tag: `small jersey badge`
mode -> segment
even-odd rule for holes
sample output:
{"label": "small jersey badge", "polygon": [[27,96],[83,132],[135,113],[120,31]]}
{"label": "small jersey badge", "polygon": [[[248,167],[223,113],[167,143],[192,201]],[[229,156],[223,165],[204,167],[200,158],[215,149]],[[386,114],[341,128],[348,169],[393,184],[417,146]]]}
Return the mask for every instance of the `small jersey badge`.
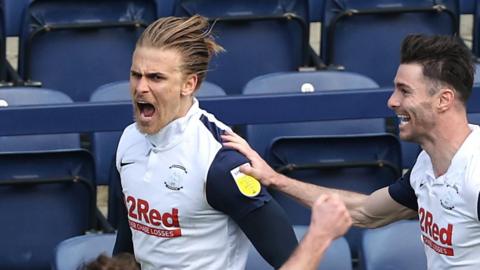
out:
{"label": "small jersey badge", "polygon": [[247,175],[240,172],[240,166],[237,167],[231,170],[231,175],[232,175],[239,190],[242,194],[248,197],[253,197],[257,196],[260,192],[261,190],[261,186],[259,181],[253,177]]}
{"label": "small jersey badge", "polygon": [[168,178],[164,182],[165,186],[170,189],[173,190],[178,191],[182,189],[183,189],[183,181],[184,177],[188,174],[186,168],[180,165],[171,165],[170,167],[169,165],[170,174]]}
{"label": "small jersey badge", "polygon": [[446,183],[443,188],[441,193],[440,194],[440,203],[442,207],[448,210],[451,210],[455,208],[455,202],[458,201],[459,193],[459,189],[457,185],[455,184],[451,185],[447,183]]}

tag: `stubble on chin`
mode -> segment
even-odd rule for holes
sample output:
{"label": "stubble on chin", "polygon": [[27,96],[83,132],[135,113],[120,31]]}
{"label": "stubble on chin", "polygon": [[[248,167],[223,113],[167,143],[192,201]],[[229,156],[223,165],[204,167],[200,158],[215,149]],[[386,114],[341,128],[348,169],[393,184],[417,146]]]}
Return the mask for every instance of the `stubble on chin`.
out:
{"label": "stubble on chin", "polygon": [[142,134],[146,135],[148,134],[146,129],[140,124],[139,125],[138,121],[135,121],[135,124],[138,131]]}

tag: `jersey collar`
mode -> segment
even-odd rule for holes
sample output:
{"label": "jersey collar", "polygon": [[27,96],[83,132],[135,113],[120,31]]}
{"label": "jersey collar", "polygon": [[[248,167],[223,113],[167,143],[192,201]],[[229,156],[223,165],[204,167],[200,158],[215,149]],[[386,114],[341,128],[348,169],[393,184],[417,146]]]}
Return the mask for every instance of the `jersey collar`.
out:
{"label": "jersey collar", "polygon": [[150,135],[146,135],[146,138],[150,145],[152,150],[160,151],[168,149],[175,146],[182,141],[186,129],[190,121],[194,118],[193,116],[197,115],[200,111],[198,100],[194,97],[193,103],[186,115],[171,122],[157,133]]}

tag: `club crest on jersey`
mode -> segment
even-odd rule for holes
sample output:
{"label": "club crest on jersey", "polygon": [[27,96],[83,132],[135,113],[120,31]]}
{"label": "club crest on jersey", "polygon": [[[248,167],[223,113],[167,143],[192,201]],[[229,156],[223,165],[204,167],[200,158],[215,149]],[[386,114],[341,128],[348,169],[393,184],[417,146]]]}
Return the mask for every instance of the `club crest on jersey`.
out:
{"label": "club crest on jersey", "polygon": [[248,175],[243,174],[240,170],[240,166],[237,167],[231,170],[231,175],[232,175],[239,190],[243,195],[249,197],[253,197],[257,196],[260,192],[261,190],[261,186],[259,181],[253,177]]}
{"label": "club crest on jersey", "polygon": [[450,210],[454,209],[455,205],[454,204],[455,201],[458,196],[459,191],[458,190],[458,186],[455,184],[451,185],[449,184],[445,184],[445,186],[444,186],[441,194],[440,203],[442,207],[448,210]]}
{"label": "club crest on jersey", "polygon": [[185,176],[189,172],[187,172],[186,168],[180,165],[174,165],[176,164],[169,166],[170,173],[167,179],[164,181],[165,187],[169,188],[169,189],[177,191],[182,189],[183,187],[183,180]]}

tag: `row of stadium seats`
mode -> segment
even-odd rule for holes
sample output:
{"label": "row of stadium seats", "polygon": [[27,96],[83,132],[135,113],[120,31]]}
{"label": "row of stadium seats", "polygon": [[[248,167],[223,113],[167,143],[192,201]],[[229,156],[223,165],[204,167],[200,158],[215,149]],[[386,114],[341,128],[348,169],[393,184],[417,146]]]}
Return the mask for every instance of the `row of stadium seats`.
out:
{"label": "row of stadium seats", "polygon": [[[373,0],[369,1],[349,0],[324,0],[320,3],[304,0],[271,0],[265,1],[243,0],[228,1],[216,0],[179,0],[175,1],[135,0],[32,0],[23,6],[22,19],[18,33],[20,41],[18,69],[16,84],[42,85],[47,88],[64,90],[74,101],[87,101],[93,91],[105,83],[126,79],[129,71],[131,54],[136,40],[145,27],[158,17],[170,15],[180,16],[203,15],[215,22],[213,30],[218,42],[228,51],[213,58],[207,80],[220,85],[229,94],[240,94],[246,83],[253,78],[263,74],[299,70],[304,68],[315,69],[342,69],[367,75],[381,86],[391,85],[399,58],[399,47],[402,39],[410,32],[453,35],[458,33],[460,12],[458,0]],[[321,6],[322,35],[320,56],[316,55],[309,45],[310,10],[312,6],[316,9]],[[2,45],[4,54],[4,36],[9,33],[10,24],[3,31]],[[10,15],[6,22],[14,20]]]}
{"label": "row of stadium seats", "polygon": [[[358,270],[382,270],[386,269],[397,270],[423,270],[427,268],[426,260],[420,237],[419,225],[417,220],[401,221],[389,225],[383,228],[364,230],[361,239],[361,265]],[[54,260],[52,264],[54,270],[64,270],[79,269],[83,265],[93,260],[100,254],[111,255],[116,234],[90,234],[88,235],[74,237],[63,241],[56,247]],[[332,243],[323,257],[318,269],[352,270],[350,249],[345,238],[341,237]],[[273,270],[251,245],[247,261],[246,270]],[[309,227],[297,224],[294,228],[297,237],[300,241]]]}
{"label": "row of stadium seats", "polygon": [[[6,20],[7,28],[7,32],[9,36],[14,36],[18,35],[19,30],[20,26],[20,22],[19,18],[21,17],[23,10],[30,0],[4,0],[7,12]],[[308,0],[309,9],[309,13],[310,21],[315,22],[322,22],[323,20],[322,16],[324,11],[324,4],[325,0]],[[170,14],[171,10],[172,10],[176,0],[156,0],[157,4],[157,14],[160,16],[164,16]],[[467,0],[459,0],[460,12],[462,14],[474,14],[475,12],[476,5],[475,1]]]}

